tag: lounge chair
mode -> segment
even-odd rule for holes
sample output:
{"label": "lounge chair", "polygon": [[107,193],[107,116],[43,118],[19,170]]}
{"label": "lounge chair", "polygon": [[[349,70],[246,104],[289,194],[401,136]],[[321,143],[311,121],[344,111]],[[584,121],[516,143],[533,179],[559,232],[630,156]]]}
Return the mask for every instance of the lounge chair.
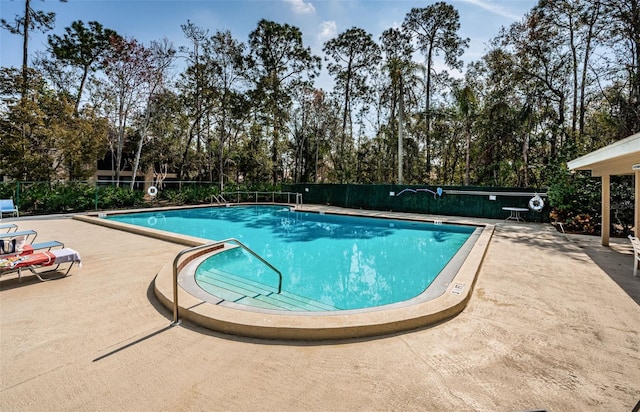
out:
{"label": "lounge chair", "polygon": [[8,233],[4,233],[0,234],[0,240],[8,240],[15,239],[21,237],[25,239],[25,243],[33,244],[38,234],[35,230],[25,230],[23,231],[16,231]]}
{"label": "lounge chair", "polygon": [[17,231],[18,227],[16,224],[0,224],[0,231],[4,231],[6,233],[10,233],[13,231]]}
{"label": "lounge chair", "polygon": [[[81,264],[81,259],[79,254],[75,250],[68,248],[28,254],[21,254],[0,258],[0,276],[11,273],[18,273],[18,277],[21,281],[22,270],[28,270],[38,277],[39,281],[45,281],[65,277],[68,275],[71,268],[75,263]],[[60,265],[70,263],[65,272],[53,277],[42,277],[43,274],[57,271]],[[41,268],[47,268],[46,270],[38,271]]]}
{"label": "lounge chair", "polygon": [[[1,258],[11,255],[31,254],[37,252],[45,251],[49,251],[55,248],[64,248],[64,243],[58,241],[52,240],[54,241],[49,241],[36,243],[32,244],[26,244],[19,250],[13,250],[8,253],[0,253],[0,258]],[[0,242],[4,242],[1,239]]]}
{"label": "lounge chair", "polygon": [[16,217],[19,217],[19,212],[13,201],[13,199],[0,199],[0,218],[1,220],[3,214],[9,214]]}
{"label": "lounge chair", "polygon": [[[28,230],[0,234],[0,258],[5,258],[20,255],[27,255],[35,253],[35,252],[48,251],[55,248],[64,248],[64,243],[55,240],[36,243],[33,242],[37,236],[37,232],[32,230]],[[32,243],[26,243],[29,238]]]}
{"label": "lounge chair", "polygon": [[633,276],[638,276],[638,267],[640,264],[640,240],[636,237],[630,235],[628,236],[632,244],[633,248]]}

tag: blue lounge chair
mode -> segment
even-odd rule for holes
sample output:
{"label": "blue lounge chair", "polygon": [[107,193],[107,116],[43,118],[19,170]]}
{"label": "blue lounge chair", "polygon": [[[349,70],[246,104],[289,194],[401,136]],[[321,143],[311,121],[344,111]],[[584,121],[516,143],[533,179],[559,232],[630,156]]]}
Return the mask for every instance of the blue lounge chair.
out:
{"label": "blue lounge chair", "polygon": [[17,231],[8,233],[4,233],[0,234],[0,239],[4,239],[8,240],[19,237],[24,237],[26,243],[30,243],[30,244],[34,242],[38,234],[35,230],[25,230],[21,231]]}
{"label": "blue lounge chair", "polygon": [[16,224],[0,224],[0,231],[4,231],[6,233],[10,233],[13,231],[17,231],[18,227]]}
{"label": "blue lounge chair", "polygon": [[13,201],[13,199],[0,199],[0,220],[4,214],[8,214],[12,216],[19,217],[19,212]]}

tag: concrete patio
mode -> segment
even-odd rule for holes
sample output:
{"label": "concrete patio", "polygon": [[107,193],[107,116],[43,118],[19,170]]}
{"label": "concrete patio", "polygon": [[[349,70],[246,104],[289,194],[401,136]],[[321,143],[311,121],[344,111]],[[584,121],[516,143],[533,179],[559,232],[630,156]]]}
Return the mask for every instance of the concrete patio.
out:
{"label": "concrete patio", "polygon": [[2,220],[18,223],[21,229],[36,229],[40,240],[57,239],[81,253],[84,267],[72,269],[70,277],[42,283],[27,274],[20,283],[14,274],[0,277],[0,406],[3,411],[117,410],[128,411],[253,410],[286,411],[515,411],[545,409],[551,411],[631,411],[640,399],[640,277],[633,278],[631,247],[627,239],[611,239],[611,248],[601,246],[599,238],[562,235],[549,225],[491,221],[496,227],[468,307],[454,319],[423,329],[372,339],[310,343],[259,340],[219,334],[188,323],[170,327],[171,313],[157,302],[152,289],[154,277],[184,246],[57,216]]}

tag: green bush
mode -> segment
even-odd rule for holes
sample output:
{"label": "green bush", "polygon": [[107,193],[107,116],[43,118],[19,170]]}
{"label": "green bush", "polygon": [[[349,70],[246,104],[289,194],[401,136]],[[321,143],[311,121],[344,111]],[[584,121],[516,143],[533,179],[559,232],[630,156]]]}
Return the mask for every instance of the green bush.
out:
{"label": "green bush", "polygon": [[[80,212],[98,210],[123,209],[156,205],[175,205],[211,203],[212,196],[220,194],[218,185],[209,183],[184,183],[179,187],[177,183],[160,190],[154,199],[149,199],[142,190],[131,190],[128,185],[121,186],[101,185],[96,186],[95,182],[14,182],[0,182],[0,198],[13,198],[19,208],[21,215],[31,215]],[[259,184],[230,184],[225,187],[225,192],[248,191],[258,191],[263,192],[280,191],[281,185]],[[254,198],[241,200],[254,201]]]}
{"label": "green bush", "polygon": [[[94,200],[96,195],[95,193],[97,190],[97,208],[103,210],[125,208],[130,208],[140,206],[144,204],[144,192],[133,190],[127,187],[107,186],[94,188]],[[95,205],[90,208],[93,209]]]}
{"label": "green bush", "polygon": [[0,184],[0,198],[13,197],[23,215],[30,215],[79,212],[101,209],[100,210],[108,209],[129,208],[144,205],[144,193],[126,187],[104,186],[97,186],[92,182],[28,182],[18,183]]}
{"label": "green bush", "polygon": [[14,198],[15,200],[16,187],[16,183],[11,182],[9,183],[0,183],[0,199],[5,199]]}
{"label": "green bush", "polygon": [[172,204],[180,205],[185,203],[185,197],[181,190],[175,189],[169,188],[171,189],[166,189],[158,191],[158,194],[155,201],[167,201]]}
{"label": "green bush", "polygon": [[[552,210],[550,214],[551,220],[562,223],[565,231],[569,232],[599,235],[601,231],[602,216],[601,211],[602,206],[601,195],[602,184],[600,178],[590,176],[589,172],[579,172],[572,174],[566,169],[558,169],[553,176],[553,182],[548,191],[548,197]],[[630,232],[633,222],[634,209],[633,204],[633,185],[632,176],[612,176],[610,190],[611,220],[610,235],[626,237]]]}

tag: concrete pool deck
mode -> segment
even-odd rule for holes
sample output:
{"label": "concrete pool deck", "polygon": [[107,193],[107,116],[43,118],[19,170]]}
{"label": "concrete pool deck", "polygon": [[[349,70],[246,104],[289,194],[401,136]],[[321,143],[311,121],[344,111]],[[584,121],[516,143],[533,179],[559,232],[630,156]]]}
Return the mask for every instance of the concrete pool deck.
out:
{"label": "concrete pool deck", "polygon": [[[14,275],[0,277],[0,403],[2,411],[113,410],[263,410],[352,411],[356,410],[449,411],[513,411],[539,409],[554,411],[631,411],[640,398],[640,277],[633,278],[631,249],[627,239],[612,239],[612,248],[600,247],[598,238],[561,235],[551,225],[494,221],[495,229],[468,305],[457,317],[436,325],[408,332],[371,339],[309,343],[261,340],[224,335],[186,322],[170,328],[171,313],[153,295],[153,278],[185,246],[61,217],[3,219],[3,223],[17,222],[20,228],[38,230],[38,240],[58,239],[81,253],[84,267],[72,269],[70,277],[43,283],[26,274],[20,283]],[[442,216],[449,221],[466,220]]]}

